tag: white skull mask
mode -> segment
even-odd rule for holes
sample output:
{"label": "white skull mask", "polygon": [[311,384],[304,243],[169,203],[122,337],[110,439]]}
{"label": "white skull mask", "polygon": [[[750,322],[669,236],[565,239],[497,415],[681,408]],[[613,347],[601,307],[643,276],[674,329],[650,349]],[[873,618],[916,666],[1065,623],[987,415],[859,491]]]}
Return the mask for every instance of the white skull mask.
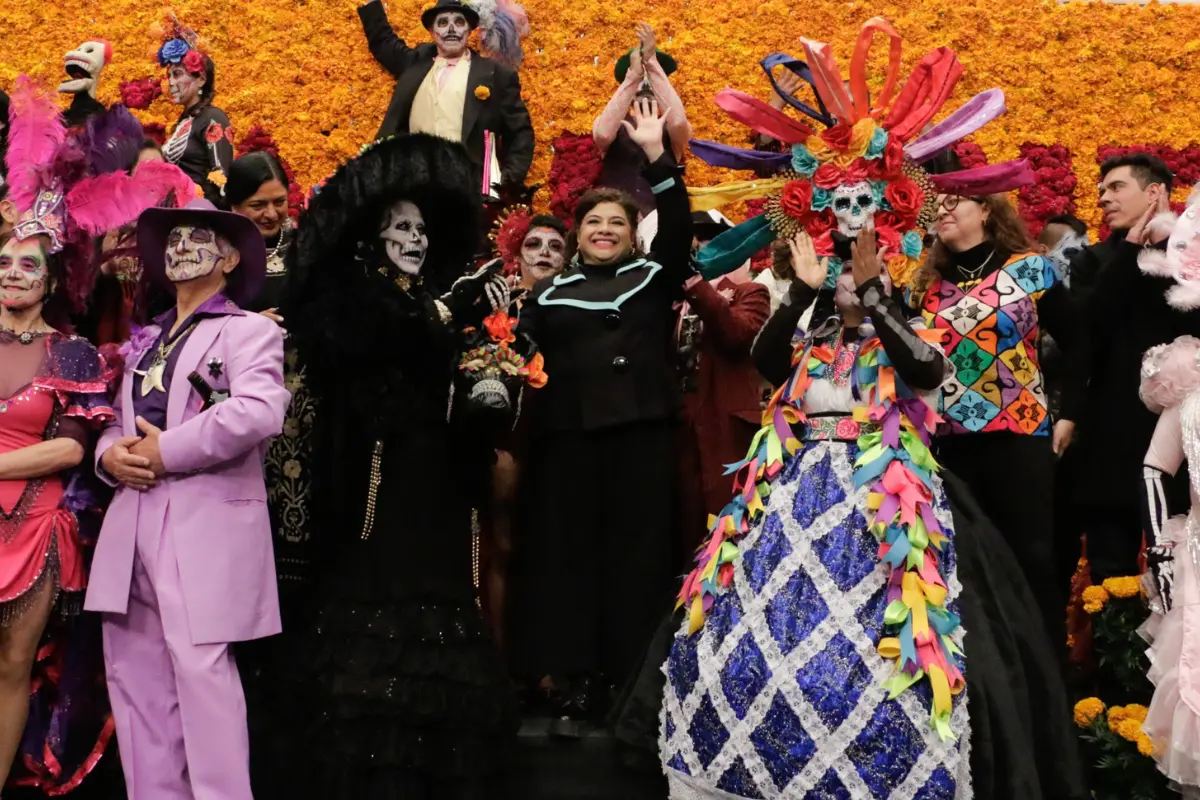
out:
{"label": "white skull mask", "polygon": [[384,217],[380,237],[389,260],[399,268],[402,273],[416,276],[422,268],[428,251],[428,239],[422,214],[417,206],[408,200],[401,200],[390,206]]}
{"label": "white skull mask", "polygon": [[93,40],[84,43],[64,55],[64,67],[69,79],[58,86],[58,92],[76,94],[87,93],[95,98],[97,83],[111,56],[111,49],[105,42]]}
{"label": "white skull mask", "polygon": [[834,189],[832,206],[837,222],[838,231],[845,236],[853,237],[872,220],[877,210],[871,184],[865,180],[851,184],[842,184]]}

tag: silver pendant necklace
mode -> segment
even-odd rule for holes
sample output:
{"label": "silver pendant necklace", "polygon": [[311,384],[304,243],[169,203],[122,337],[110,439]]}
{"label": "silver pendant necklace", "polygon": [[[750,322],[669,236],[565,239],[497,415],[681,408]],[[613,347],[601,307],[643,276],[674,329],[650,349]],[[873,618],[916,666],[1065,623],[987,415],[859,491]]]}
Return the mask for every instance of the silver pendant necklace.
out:
{"label": "silver pendant necklace", "polygon": [[967,280],[974,281],[979,279],[984,270],[996,254],[996,250],[994,249],[989,255],[978,267],[971,269],[958,265],[959,271],[965,276]]}

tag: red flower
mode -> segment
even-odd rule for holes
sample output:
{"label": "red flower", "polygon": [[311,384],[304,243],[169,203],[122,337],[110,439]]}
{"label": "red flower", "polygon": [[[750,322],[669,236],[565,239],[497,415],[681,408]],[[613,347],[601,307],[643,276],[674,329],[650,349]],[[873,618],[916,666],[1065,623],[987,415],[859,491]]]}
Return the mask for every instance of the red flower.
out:
{"label": "red flower", "polygon": [[516,339],[512,332],[517,324],[517,319],[509,316],[502,310],[494,313],[483,321],[484,327],[493,341],[503,344],[515,342]]}
{"label": "red flower", "polygon": [[885,198],[899,217],[906,220],[911,218],[915,221],[924,202],[924,192],[908,177],[902,175],[887,184],[884,194]]}
{"label": "red flower", "polygon": [[827,228],[824,232],[814,237],[814,248],[817,255],[824,256],[834,256],[834,244],[831,230]]}
{"label": "red flower", "polygon": [[801,221],[806,231],[812,238],[816,239],[824,233],[828,233],[835,225],[835,219],[830,211],[827,209],[817,214],[811,214]]}
{"label": "red flower", "polygon": [[862,159],[855,159],[845,171],[845,183],[857,183],[869,180],[869,163]]}
{"label": "red flower", "polygon": [[203,57],[197,50],[191,50],[183,57],[182,64],[187,71],[193,75],[201,75],[205,73],[205,65]]}
{"label": "red flower", "polygon": [[789,182],[784,186],[781,198],[781,206],[788,215],[797,219],[803,219],[811,212],[812,184],[806,180],[794,180]]}
{"label": "red flower", "polygon": [[901,235],[896,228],[890,225],[882,225],[876,220],[876,231],[878,243],[881,249],[886,249],[885,257],[889,257],[900,253],[902,248]]}
{"label": "red flower", "polygon": [[205,133],[205,139],[208,144],[214,144],[220,141],[225,135],[224,128],[218,123],[214,121],[210,124]]}
{"label": "red flower", "polygon": [[840,123],[828,129],[820,134],[821,137],[830,148],[840,151],[844,151],[850,146],[852,135],[852,128],[846,124]]}
{"label": "red flower", "polygon": [[875,161],[878,179],[889,179],[901,174],[904,156],[902,143],[895,137],[890,137],[881,158]]}
{"label": "red flower", "polygon": [[822,165],[816,170],[812,178],[812,183],[821,188],[831,190],[835,188],[844,182],[846,173],[841,168],[830,162]]}
{"label": "red flower", "polygon": [[145,78],[131,81],[123,81],[119,88],[121,101],[127,108],[140,110],[148,108],[156,98],[162,95],[161,78]]}

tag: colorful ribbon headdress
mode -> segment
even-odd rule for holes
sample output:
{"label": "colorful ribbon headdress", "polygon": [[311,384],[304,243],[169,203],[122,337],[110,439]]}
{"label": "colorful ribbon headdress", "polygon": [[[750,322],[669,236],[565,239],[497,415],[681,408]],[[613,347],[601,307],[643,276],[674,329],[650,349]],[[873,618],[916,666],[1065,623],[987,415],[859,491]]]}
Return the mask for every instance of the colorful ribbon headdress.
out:
{"label": "colorful ribbon headdress", "polygon": [[[938,47],[922,58],[902,86],[898,84],[902,47],[901,37],[885,19],[875,17],[864,24],[858,36],[847,82],[827,43],[802,39],[807,62],[777,52],[760,63],[784,102],[827,128],[819,133],[808,122],[795,120],[754,97],[727,87],[716,95],[715,102],[733,119],[790,147],[790,153],[764,153],[693,139],[692,151],[709,165],[775,174],[758,180],[728,183],[690,191],[693,210],[708,210],[739,200],[766,198],[766,212],[715,238],[697,254],[702,272],[709,278],[732,268],[776,238],[789,238],[803,227],[814,238],[819,255],[833,256],[834,196],[840,188],[870,185],[877,233],[889,251],[888,267],[896,284],[905,284],[915,269],[922,250],[919,228],[926,228],[935,218],[937,193],[976,195],[997,193],[1033,183],[1034,175],[1024,160],[931,176],[919,165],[980,128],[1006,110],[1002,90],[992,89],[977,95],[943,121],[924,130],[946,102],[961,75],[963,67],[952,50]],[[874,100],[869,96],[866,79],[868,58],[876,33],[888,39],[888,60],[882,89]],[[791,71],[812,87],[816,108],[779,89],[771,70],[780,66]],[[831,258],[831,278],[840,272],[840,262]]]}

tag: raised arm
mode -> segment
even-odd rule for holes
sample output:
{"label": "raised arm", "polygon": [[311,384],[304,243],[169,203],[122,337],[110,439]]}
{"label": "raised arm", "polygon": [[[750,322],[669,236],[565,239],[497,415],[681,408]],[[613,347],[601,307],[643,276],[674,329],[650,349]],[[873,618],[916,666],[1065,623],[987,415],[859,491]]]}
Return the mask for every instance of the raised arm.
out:
{"label": "raised arm", "polygon": [[626,74],[625,80],[618,88],[593,124],[593,138],[602,157],[616,139],[619,132],[633,102],[644,75],[640,62],[639,51],[635,50],[631,57],[631,64]]}
{"label": "raised arm", "polygon": [[283,338],[278,326],[257,314],[243,317],[247,331],[244,341],[229,353],[230,397],[176,427],[163,431],[158,439],[163,465],[169,474],[184,473],[207,469],[245,454],[280,432],[290,395],[283,382]]}
{"label": "raised arm", "polygon": [[793,271],[796,276],[780,306],[767,322],[752,347],[752,358],[760,374],[774,386],[782,385],[791,374],[791,359],[797,333],[802,317],[816,299],[819,288],[824,282],[829,259],[817,257],[814,244],[810,236],[802,230],[788,243]]}
{"label": "raised arm", "polygon": [[394,31],[387,17],[382,0],[371,0],[358,8],[358,12],[367,40],[369,49],[374,58],[394,77],[398,79],[403,71],[410,66],[416,51],[408,46]]}
{"label": "raised arm", "polygon": [[673,153],[677,161],[681,161],[687,149],[692,133],[684,105],[655,57],[646,62],[645,72],[659,105],[668,113],[665,127],[672,144]]}

